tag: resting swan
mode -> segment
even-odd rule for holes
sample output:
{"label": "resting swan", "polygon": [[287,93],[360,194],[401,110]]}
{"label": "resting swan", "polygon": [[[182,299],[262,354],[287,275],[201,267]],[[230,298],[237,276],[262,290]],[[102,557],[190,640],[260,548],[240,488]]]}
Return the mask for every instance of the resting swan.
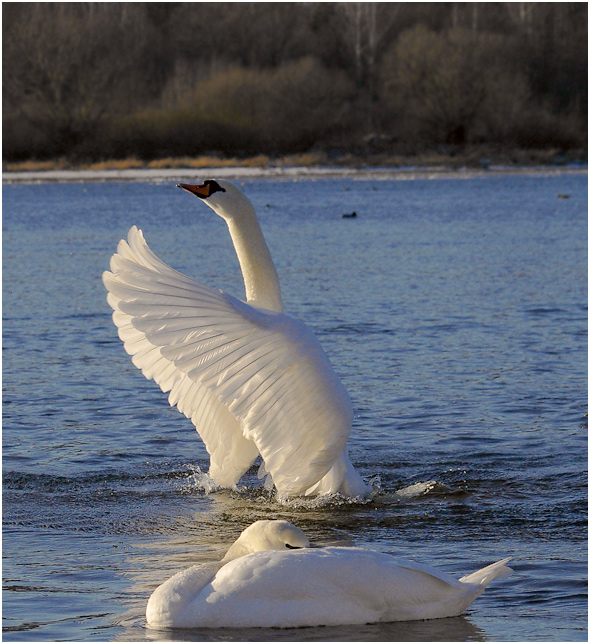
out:
{"label": "resting swan", "polygon": [[288,521],[256,521],[244,531],[218,564],[194,566],[175,575],[156,589],[149,599],[145,612],[149,626],[162,628],[223,627],[292,627],[353,624],[430,619],[456,616],[464,612],[494,578],[508,576],[511,572],[504,559],[458,580],[429,566],[405,560],[386,554],[350,547],[311,548],[304,533]]}
{"label": "resting swan", "polygon": [[347,444],[352,422],[352,407],[349,397],[310,328],[283,313],[278,277],[251,202],[238,188],[226,181],[209,180],[201,185],[179,184],[181,188],[199,197],[227,222],[245,282],[246,303],[202,284],[168,267],[150,250],[140,230],[132,226],[127,241],[121,240],[103,277],[118,334],[133,362],[148,379],[154,379],[176,407],[194,423],[210,456],[210,476],[219,487],[234,487],[259,455],[263,458],[260,475],[268,474],[281,497],[338,493],[351,497],[364,496],[370,491],[349,461]]}

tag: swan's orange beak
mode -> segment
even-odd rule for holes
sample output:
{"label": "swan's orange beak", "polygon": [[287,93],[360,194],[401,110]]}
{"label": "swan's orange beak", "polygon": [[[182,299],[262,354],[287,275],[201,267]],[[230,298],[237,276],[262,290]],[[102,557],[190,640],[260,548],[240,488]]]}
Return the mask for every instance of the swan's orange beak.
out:
{"label": "swan's orange beak", "polygon": [[193,194],[202,199],[206,199],[211,193],[211,186],[208,182],[201,185],[186,184],[181,183],[176,186],[181,188]]}
{"label": "swan's orange beak", "polygon": [[225,188],[221,187],[216,180],[206,180],[203,184],[199,185],[183,184],[177,184],[177,186],[193,194],[202,199],[206,199],[214,193],[217,192],[226,192]]}

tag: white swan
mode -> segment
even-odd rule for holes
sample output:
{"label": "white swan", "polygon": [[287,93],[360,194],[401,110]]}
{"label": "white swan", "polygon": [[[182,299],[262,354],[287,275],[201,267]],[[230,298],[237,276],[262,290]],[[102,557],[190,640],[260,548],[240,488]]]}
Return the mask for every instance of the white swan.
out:
{"label": "white swan", "polygon": [[171,402],[194,423],[210,455],[209,475],[220,487],[234,487],[260,453],[263,460],[260,476],[269,473],[281,497],[338,493],[351,497],[366,495],[370,490],[350,463],[347,446],[352,420],[352,406],[348,396],[310,328],[283,313],[278,278],[252,204],[240,190],[228,182],[210,180],[201,185],[178,185],[201,199],[227,222],[244,278],[247,304],[179,273],[160,261],[147,245],[141,231],[132,226],[127,241],[122,239],[103,278],[119,335],[132,360],[147,378],[156,380]]}
{"label": "white swan", "polygon": [[429,619],[456,616],[464,612],[494,578],[508,576],[511,572],[504,559],[458,580],[429,566],[397,558],[391,555],[350,547],[311,548],[304,533],[286,521],[258,521],[246,529],[218,564],[194,566],[175,575],[156,589],[149,599],[145,612],[149,626],[162,628],[223,627],[291,627],[352,624]]}

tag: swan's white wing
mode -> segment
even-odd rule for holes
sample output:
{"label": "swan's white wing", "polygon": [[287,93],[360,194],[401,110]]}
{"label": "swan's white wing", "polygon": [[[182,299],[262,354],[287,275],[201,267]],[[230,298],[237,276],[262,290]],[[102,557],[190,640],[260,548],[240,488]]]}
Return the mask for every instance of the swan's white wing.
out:
{"label": "swan's white wing", "polygon": [[149,598],[146,609],[146,617],[149,624],[165,627],[171,626],[180,621],[191,599],[199,594],[200,590],[208,584],[218,571],[220,564],[198,564],[176,574],[158,587]]}
{"label": "swan's white wing", "polygon": [[[118,282],[149,288],[152,283],[159,283],[160,287],[173,291],[181,276],[161,262],[148,248],[139,230],[133,226],[129,234],[129,243],[121,241],[118,247],[118,253],[110,260],[113,273],[105,272],[103,280],[109,292],[107,300],[114,310],[113,318],[125,348],[132,357],[132,361],[148,379],[154,379],[164,392],[170,391],[169,402],[174,405],[195,424],[210,456],[210,475],[219,486],[228,487],[235,485],[259,454],[252,441],[244,438],[238,421],[220,402],[214,394],[200,383],[193,380],[162,355],[161,347],[150,342],[145,333],[134,326],[134,317],[122,311],[120,306],[121,298],[115,294]],[[174,340],[174,330],[171,325],[169,329],[172,343]]]}
{"label": "swan's white wing", "polygon": [[[302,494],[325,475],[343,450],[350,431],[352,410],[349,398],[312,332],[303,324],[285,315],[254,308],[228,295],[207,287],[167,266],[152,253],[139,230],[134,227],[129,232],[128,243],[122,240],[103,279],[109,293],[108,300],[115,311],[113,318],[127,350],[146,377],[155,379],[164,391],[170,391],[170,401],[194,422],[212,456],[217,450],[219,462],[231,462],[239,456],[243,457],[233,469],[237,472],[257,456],[248,447],[254,445],[261,454],[279,492],[286,495]],[[217,428],[224,412],[237,420],[233,427],[227,416]],[[214,407],[213,398],[222,403],[223,412]],[[204,414],[211,420],[202,426]]]}

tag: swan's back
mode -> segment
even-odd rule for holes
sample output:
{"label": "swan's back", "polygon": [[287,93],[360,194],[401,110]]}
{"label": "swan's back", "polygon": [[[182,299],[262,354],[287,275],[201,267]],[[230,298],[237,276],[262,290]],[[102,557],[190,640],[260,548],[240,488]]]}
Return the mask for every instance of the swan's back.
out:
{"label": "swan's back", "polygon": [[384,554],[353,548],[323,548],[292,551],[263,551],[239,558],[227,564],[185,604],[168,613],[168,622],[159,625],[173,627],[286,627],[352,624],[434,618],[459,615],[484,590],[485,585],[463,583],[440,571]]}

